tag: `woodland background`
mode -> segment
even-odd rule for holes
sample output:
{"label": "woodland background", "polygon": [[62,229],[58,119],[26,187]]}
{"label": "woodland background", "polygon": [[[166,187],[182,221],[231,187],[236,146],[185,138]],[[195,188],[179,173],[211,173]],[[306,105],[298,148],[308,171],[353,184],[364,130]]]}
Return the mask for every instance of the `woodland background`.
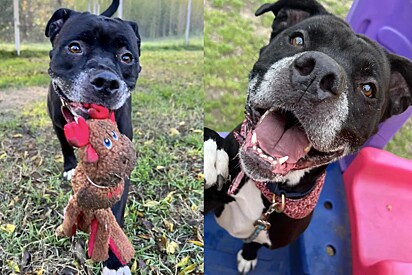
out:
{"label": "woodland background", "polygon": [[[138,23],[140,33],[143,39],[148,40],[169,37],[183,37],[185,31],[188,0],[156,0],[150,1],[128,0],[123,0],[123,19],[134,21]],[[103,12],[110,4],[112,0],[19,0],[20,16],[20,31],[22,43],[35,43],[48,42],[44,34],[45,26],[55,10],[62,7],[73,9],[77,11],[94,11],[95,6],[99,6],[99,13]],[[13,10],[13,0],[0,0],[0,6],[2,9],[0,19],[0,41],[3,43],[14,43]],[[203,32],[203,0],[192,0],[191,27],[190,36],[200,36]]]}

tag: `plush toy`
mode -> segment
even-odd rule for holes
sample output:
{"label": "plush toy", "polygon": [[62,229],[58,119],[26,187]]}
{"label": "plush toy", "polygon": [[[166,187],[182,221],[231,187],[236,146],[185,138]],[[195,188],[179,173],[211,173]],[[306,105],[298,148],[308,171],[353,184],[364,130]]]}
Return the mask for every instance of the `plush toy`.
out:
{"label": "plush toy", "polygon": [[88,111],[90,117],[87,121],[81,117],[77,117],[75,121],[67,124],[64,128],[65,135],[68,142],[79,149],[79,162],[71,181],[73,193],[65,209],[64,219],[63,223],[56,232],[58,236],[66,236],[70,237],[75,234],[77,229],[90,234],[88,245],[88,255],[94,261],[103,261],[107,259],[109,247],[123,265],[129,262],[133,256],[135,252],[130,242],[116,221],[110,208],[120,199],[124,189],[124,178],[129,176],[132,171],[136,161],[136,154],[132,142],[118,131],[113,115],[106,108],[92,104]]}

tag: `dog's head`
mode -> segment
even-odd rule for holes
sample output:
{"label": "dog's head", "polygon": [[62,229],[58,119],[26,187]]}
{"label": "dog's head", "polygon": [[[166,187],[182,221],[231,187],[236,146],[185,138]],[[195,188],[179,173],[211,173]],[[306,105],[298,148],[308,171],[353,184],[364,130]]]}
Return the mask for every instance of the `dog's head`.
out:
{"label": "dog's head", "polygon": [[275,14],[269,43],[260,50],[259,57],[250,74],[249,88],[246,108],[251,121],[251,128],[240,151],[240,159],[246,174],[258,181],[274,180],[281,181],[291,174],[302,175],[304,171],[327,164],[359,149],[362,144],[377,131],[379,123],[393,115],[401,113],[412,104],[412,63],[406,59],[387,52],[376,43],[364,36],[355,34],[347,23],[326,11],[320,4],[312,0],[282,0],[272,4],[265,4],[256,11],[257,16],[271,11]]}
{"label": "dog's head", "polygon": [[126,21],[117,18],[113,19],[103,15],[98,16],[86,12],[82,13],[66,9],[58,9],[49,20],[45,32],[46,36],[50,38],[53,47],[50,53],[49,75],[51,76],[53,88],[71,109],[79,115],[87,111],[82,109],[82,103],[93,103],[101,105],[113,110],[120,108],[125,102],[134,88],[141,68],[139,63],[140,49],[140,38],[137,23]]}

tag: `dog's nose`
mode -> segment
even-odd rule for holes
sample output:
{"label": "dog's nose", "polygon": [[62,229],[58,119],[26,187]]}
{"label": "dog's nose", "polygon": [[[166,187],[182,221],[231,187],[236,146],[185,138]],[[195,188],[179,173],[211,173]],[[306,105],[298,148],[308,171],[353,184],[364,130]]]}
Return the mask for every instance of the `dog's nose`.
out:
{"label": "dog's nose", "polygon": [[96,91],[108,95],[114,94],[120,87],[120,81],[118,77],[113,73],[111,72],[106,71],[98,73],[92,77],[90,82]]}
{"label": "dog's nose", "polygon": [[342,83],[343,79],[342,69],[336,61],[324,53],[318,52],[307,52],[296,59],[293,64],[292,73],[292,83],[297,86],[301,90],[307,91],[316,96],[316,100],[323,100],[332,96],[339,96],[343,91]]}

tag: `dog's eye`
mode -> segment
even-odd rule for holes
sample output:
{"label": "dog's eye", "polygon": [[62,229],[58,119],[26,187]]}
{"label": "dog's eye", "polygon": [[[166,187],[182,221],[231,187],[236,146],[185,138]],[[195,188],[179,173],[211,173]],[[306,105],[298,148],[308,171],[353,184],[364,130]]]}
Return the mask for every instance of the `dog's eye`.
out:
{"label": "dog's eye", "polygon": [[112,131],[112,136],[115,141],[119,140],[118,139],[118,137],[116,133],[117,132]]}
{"label": "dog's eye", "polygon": [[304,39],[302,34],[300,33],[295,33],[290,39],[290,44],[296,47],[303,47],[304,45]]}
{"label": "dog's eye", "polygon": [[104,140],[104,144],[107,149],[111,149],[112,147],[112,142],[109,138],[105,138]]}
{"label": "dog's eye", "polygon": [[72,43],[70,43],[68,47],[69,51],[72,53],[78,54],[83,52],[82,51],[82,50],[79,44],[80,43],[74,42]]}
{"label": "dog's eye", "polygon": [[121,61],[128,64],[132,62],[133,58],[131,54],[130,53],[126,53],[121,56]]}
{"label": "dog's eye", "polygon": [[373,98],[375,95],[376,88],[374,84],[372,83],[365,83],[360,85],[361,90],[364,95],[369,98]]}

